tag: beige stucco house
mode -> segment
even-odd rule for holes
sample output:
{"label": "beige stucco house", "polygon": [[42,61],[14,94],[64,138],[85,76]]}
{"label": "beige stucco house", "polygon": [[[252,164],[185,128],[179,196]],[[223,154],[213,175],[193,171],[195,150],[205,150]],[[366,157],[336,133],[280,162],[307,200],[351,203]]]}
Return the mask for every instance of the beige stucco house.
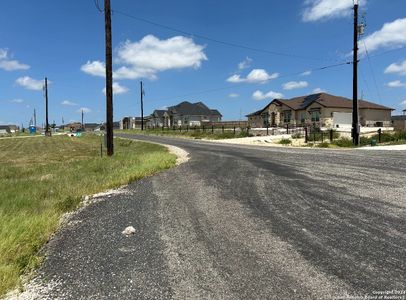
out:
{"label": "beige stucco house", "polygon": [[[334,128],[347,127],[351,127],[352,119],[352,100],[342,97],[332,95],[325,93],[319,93],[306,96],[297,97],[290,99],[275,99],[262,109],[251,114],[247,115],[249,126],[255,128],[259,128],[269,126],[286,126],[286,124],[300,126],[314,124],[318,126]],[[361,126],[391,126],[391,113],[393,109],[377,104],[359,99],[359,118]]]}

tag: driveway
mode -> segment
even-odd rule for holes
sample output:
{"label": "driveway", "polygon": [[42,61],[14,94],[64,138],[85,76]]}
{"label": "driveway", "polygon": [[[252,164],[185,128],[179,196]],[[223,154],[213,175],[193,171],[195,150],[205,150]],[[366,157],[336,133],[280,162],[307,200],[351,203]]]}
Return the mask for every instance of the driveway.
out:
{"label": "driveway", "polygon": [[[47,257],[36,278],[19,298],[60,299],[336,299],[353,299],[360,295],[392,295],[406,291],[406,153],[401,151],[378,151],[271,148],[240,146],[170,138],[124,135],[130,137],[180,146],[191,154],[189,162],[154,176],[135,182],[116,195],[104,196],[72,216],[46,247]],[[127,237],[121,233],[126,226],[135,227],[135,234]]]}

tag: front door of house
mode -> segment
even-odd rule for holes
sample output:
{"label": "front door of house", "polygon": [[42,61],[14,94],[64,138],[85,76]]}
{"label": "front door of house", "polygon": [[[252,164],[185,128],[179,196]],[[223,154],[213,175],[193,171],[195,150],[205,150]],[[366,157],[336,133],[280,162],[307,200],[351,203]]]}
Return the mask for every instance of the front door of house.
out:
{"label": "front door of house", "polygon": [[272,112],[271,115],[271,125],[272,127],[276,126],[276,116],[275,112]]}

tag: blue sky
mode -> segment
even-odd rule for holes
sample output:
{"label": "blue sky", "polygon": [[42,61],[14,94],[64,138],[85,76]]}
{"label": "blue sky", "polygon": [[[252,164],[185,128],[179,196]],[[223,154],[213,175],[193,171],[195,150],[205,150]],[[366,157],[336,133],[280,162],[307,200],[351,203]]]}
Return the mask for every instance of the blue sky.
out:
{"label": "blue sky", "polygon": [[[352,65],[343,65],[319,69],[352,60],[352,0],[303,0],[281,1],[257,0],[248,1],[180,0],[161,0],[137,1],[131,0],[111,0],[114,56],[115,93],[114,98],[114,120],[129,115],[140,115],[139,82],[143,80],[145,89],[145,114],[150,114],[155,109],[173,105],[185,100],[192,102],[201,101],[221,112],[224,120],[237,120],[246,114],[261,108],[276,97],[289,98],[321,91],[352,98]],[[94,0],[57,1],[47,0],[36,1],[14,0],[1,3],[0,34],[0,123],[28,124],[35,107],[39,125],[44,121],[44,100],[41,82],[46,75],[50,81],[49,92],[50,122],[80,120],[80,110],[85,110],[85,122],[101,122],[105,119],[104,70],[104,16],[96,8]],[[360,14],[364,13],[367,27],[359,43],[361,59],[359,66],[359,97],[394,108],[399,115],[406,105],[406,2],[402,0],[365,0],[360,2]],[[369,58],[365,55],[365,45],[368,50]],[[99,0],[102,9],[104,1]]]}

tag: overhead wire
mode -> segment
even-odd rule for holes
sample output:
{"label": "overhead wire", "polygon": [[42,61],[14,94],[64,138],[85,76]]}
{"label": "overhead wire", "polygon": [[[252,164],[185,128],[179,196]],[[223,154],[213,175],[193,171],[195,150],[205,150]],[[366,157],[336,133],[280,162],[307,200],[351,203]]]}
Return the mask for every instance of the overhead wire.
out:
{"label": "overhead wire", "polygon": [[159,27],[189,36],[191,36],[205,40],[213,42],[227,46],[237,48],[258,52],[264,53],[277,56],[281,56],[300,59],[319,61],[337,61],[334,59],[325,59],[305,56],[275,51],[253,47],[237,43],[226,41],[200,34],[190,32],[177,28],[159,23],[143,18],[135,16],[119,10],[112,10],[117,14],[122,15],[135,20],[149,24],[154,26]]}
{"label": "overhead wire", "polygon": [[372,76],[373,80],[380,103],[382,103],[382,100],[379,88],[377,84],[377,83],[375,75],[370,58],[369,54],[365,41],[363,41],[363,43],[365,50],[369,66]]}

